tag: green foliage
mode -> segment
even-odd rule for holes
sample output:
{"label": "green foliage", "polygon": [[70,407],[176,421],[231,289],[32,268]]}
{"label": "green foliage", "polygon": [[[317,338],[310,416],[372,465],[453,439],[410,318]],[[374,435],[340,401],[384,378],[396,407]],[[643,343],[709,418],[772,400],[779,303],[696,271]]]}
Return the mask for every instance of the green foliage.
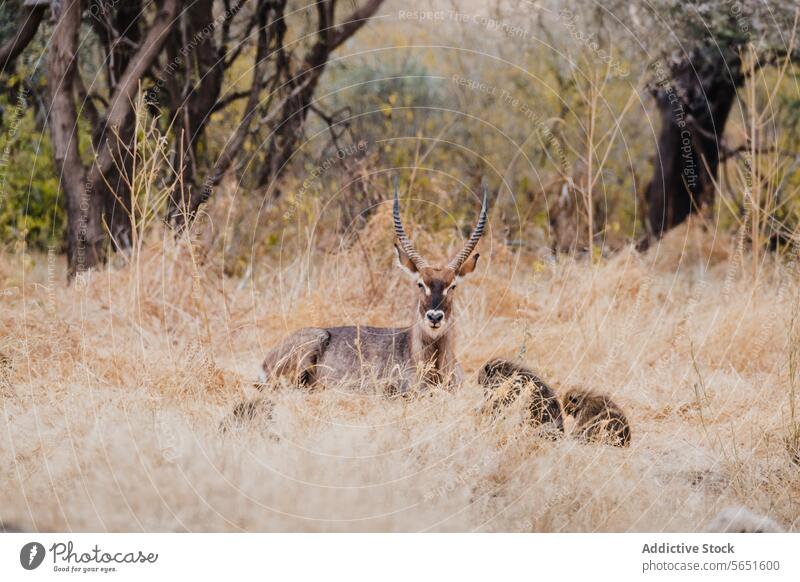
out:
{"label": "green foliage", "polygon": [[14,91],[14,101],[10,103],[6,95],[0,100],[3,110],[2,127],[0,131],[0,244],[7,247],[25,244],[29,247],[44,250],[53,245],[61,246],[65,224],[65,212],[59,203],[58,180],[53,169],[52,153],[48,134],[36,125],[28,91]]}
{"label": "green foliage", "polygon": [[16,17],[23,3],[22,0],[8,0],[0,4],[0,44],[9,39],[17,31],[17,22]]}
{"label": "green foliage", "polygon": [[[47,85],[43,67],[37,67],[37,61],[44,52],[50,25],[43,21],[39,33],[0,81],[0,110],[2,114],[0,121],[0,246],[18,248],[23,244],[34,249],[45,250],[54,245],[59,248],[63,243],[66,218],[60,202],[57,177],[54,171],[49,132],[43,124],[44,109],[43,96]],[[18,0],[11,0],[0,5],[0,43],[7,40],[17,31],[17,15],[23,3]]]}
{"label": "green foliage", "polygon": [[[327,90],[333,93],[332,98],[322,103],[333,110],[349,109],[355,117],[350,122],[352,132],[358,140],[364,139],[373,144],[390,136],[416,136],[419,132],[428,136],[431,129],[431,109],[440,108],[446,106],[442,84],[420,59],[405,55],[402,60],[394,58],[389,54],[381,53],[356,65],[333,67],[328,77],[329,82]],[[381,146],[384,153],[392,157],[391,145],[387,143]],[[411,161],[398,159],[398,163]]]}

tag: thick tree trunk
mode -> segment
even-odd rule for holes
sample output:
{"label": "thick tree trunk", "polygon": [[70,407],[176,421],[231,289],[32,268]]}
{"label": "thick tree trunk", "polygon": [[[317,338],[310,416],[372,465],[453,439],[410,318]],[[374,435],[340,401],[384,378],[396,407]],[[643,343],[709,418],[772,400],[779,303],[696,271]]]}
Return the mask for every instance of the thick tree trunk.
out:
{"label": "thick tree trunk", "polygon": [[77,46],[81,12],[80,0],[63,0],[52,37],[48,63],[48,76],[51,107],[49,124],[51,129],[55,166],[60,178],[60,186],[65,195],[68,221],[67,244],[68,261],[70,277],[100,263],[102,259],[103,230],[101,223],[102,202],[96,192],[86,180],[86,172],[80,158],[77,129],[77,112],[73,95],[74,76],[77,63]]}
{"label": "thick tree trunk", "polygon": [[[71,276],[102,263],[106,232],[104,221],[104,210],[110,209],[115,214],[127,214],[116,205],[119,199],[115,189],[119,186],[120,175],[114,164],[119,161],[116,152],[122,150],[130,142],[132,134],[132,106],[142,76],[152,64],[174,24],[179,6],[178,0],[164,0],[146,36],[138,42],[136,50],[124,55],[120,64],[109,68],[109,75],[118,75],[111,84],[112,93],[104,117],[96,134],[97,153],[89,170],[82,165],[78,145],[78,132],[75,94],[86,91],[77,74],[77,47],[81,16],[80,0],[62,0],[48,58],[48,86],[51,102],[50,123],[56,169],[59,173],[67,207],[67,238],[69,271]],[[108,214],[105,221],[113,227],[113,214]]]}
{"label": "thick tree trunk", "polygon": [[721,55],[717,47],[703,47],[692,52],[689,57],[671,67],[671,78],[661,83],[653,92],[661,118],[661,127],[656,148],[654,173],[646,191],[648,234],[658,239],[666,231],[684,221],[689,215],[702,207],[714,203],[714,183],[722,152],[722,138],[726,122],[738,88],[742,84],[741,63],[734,51],[725,51]]}

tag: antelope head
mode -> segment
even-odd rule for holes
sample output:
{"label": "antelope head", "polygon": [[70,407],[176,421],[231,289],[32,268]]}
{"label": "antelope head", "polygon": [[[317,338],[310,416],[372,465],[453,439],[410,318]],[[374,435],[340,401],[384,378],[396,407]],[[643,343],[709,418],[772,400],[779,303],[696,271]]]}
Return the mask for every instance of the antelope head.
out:
{"label": "antelope head", "polygon": [[483,201],[478,221],[468,240],[460,252],[445,266],[429,264],[416,250],[412,242],[405,233],[400,217],[397,179],[395,180],[393,215],[396,240],[395,248],[399,265],[415,282],[418,288],[418,298],[416,312],[419,319],[419,325],[426,335],[433,339],[442,335],[451,327],[453,319],[452,314],[453,299],[457,285],[461,279],[475,270],[479,256],[479,253],[472,254],[482,235],[487,221],[488,186],[485,180],[483,184]]}

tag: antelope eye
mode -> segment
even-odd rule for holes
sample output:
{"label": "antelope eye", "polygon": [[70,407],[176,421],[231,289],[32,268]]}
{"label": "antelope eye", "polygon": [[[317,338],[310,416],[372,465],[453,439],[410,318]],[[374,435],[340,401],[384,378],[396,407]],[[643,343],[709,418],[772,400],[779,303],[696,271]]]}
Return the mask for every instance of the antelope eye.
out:
{"label": "antelope eye", "polygon": [[452,284],[450,287],[450,290],[454,290],[457,286],[456,284]]}
{"label": "antelope eye", "polygon": [[424,285],[422,283],[418,283],[418,287],[421,289],[424,289]]}

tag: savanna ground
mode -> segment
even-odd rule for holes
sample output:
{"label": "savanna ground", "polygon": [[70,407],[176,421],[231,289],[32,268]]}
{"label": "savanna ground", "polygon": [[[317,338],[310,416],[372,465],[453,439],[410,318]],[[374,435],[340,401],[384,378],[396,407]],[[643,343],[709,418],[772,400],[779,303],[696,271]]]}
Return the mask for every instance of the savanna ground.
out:
{"label": "savanna ground", "polygon": [[[490,231],[479,247],[483,259],[476,274],[459,287],[459,357],[468,379],[456,393],[438,390],[409,399],[332,389],[310,393],[286,386],[274,393],[275,415],[241,432],[221,436],[217,425],[236,403],[253,394],[251,385],[265,351],[289,330],[302,326],[359,323],[395,325],[405,322],[414,289],[393,264],[388,203],[372,217],[358,244],[282,256],[280,261],[258,263],[243,278],[225,275],[214,261],[202,261],[193,245],[150,237],[126,266],[111,266],[67,287],[61,256],[38,254],[6,254],[0,263],[3,293],[0,314],[0,350],[3,355],[0,427],[0,521],[28,530],[200,531],[697,531],[722,507],[741,504],[774,518],[791,531],[800,527],[800,468],[790,460],[798,434],[792,406],[796,388],[798,347],[798,284],[793,260],[769,253],[753,257],[735,236],[694,225],[679,227],[645,253],[624,249],[607,258],[546,260],[506,250]],[[480,414],[483,393],[475,379],[477,369],[492,356],[518,357],[560,390],[579,384],[610,394],[626,411],[634,428],[632,446],[624,448],[540,439],[521,421],[522,405],[513,405],[502,420]]]}

